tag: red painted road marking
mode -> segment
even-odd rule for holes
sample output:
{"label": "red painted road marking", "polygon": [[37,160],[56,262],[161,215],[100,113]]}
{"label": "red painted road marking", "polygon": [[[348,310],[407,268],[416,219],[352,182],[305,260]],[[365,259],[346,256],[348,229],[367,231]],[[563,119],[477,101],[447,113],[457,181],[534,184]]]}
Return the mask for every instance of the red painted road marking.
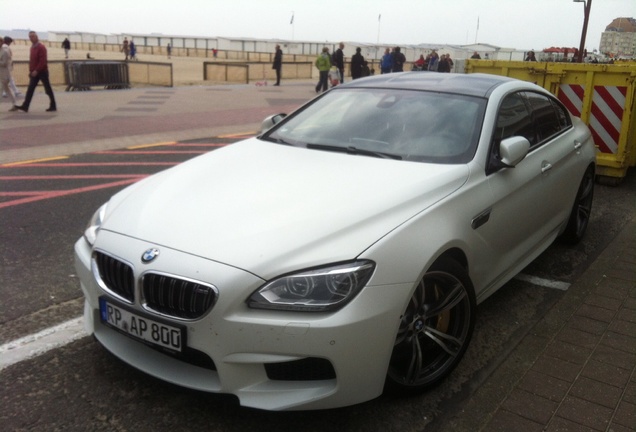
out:
{"label": "red painted road marking", "polygon": [[40,195],[10,201],[2,203],[0,203],[0,209],[17,205],[39,201],[54,198],[87,192],[131,184],[139,180],[139,178],[133,178],[131,179],[123,180],[116,182],[108,183],[97,185],[61,191],[52,191],[44,193]]}
{"label": "red painted road marking", "polygon": [[120,154],[133,155],[146,155],[169,154],[204,154],[208,151],[193,150],[187,151],[176,151],[148,150],[144,151],[140,150],[126,150],[124,151],[104,151],[92,153],[93,154],[103,154],[116,155]]}
{"label": "red painted road marking", "polygon": [[[46,180],[90,180],[123,179],[118,181],[66,190],[34,191],[0,192],[0,197],[21,197],[0,204],[0,209],[38,201],[114,187],[129,185],[152,174],[83,174],[81,175],[40,175],[0,176],[0,180],[7,181]],[[0,168],[58,168],[128,166],[176,166],[182,162],[68,162],[64,163],[58,162],[54,163],[41,160],[30,162],[25,160],[25,163],[0,165]],[[124,154],[129,155],[134,154],[139,155],[176,154],[203,154],[208,152],[204,150],[141,150],[142,146],[132,150],[119,150],[95,152],[89,154],[104,154],[113,155]],[[225,146],[230,143],[162,143],[155,146],[186,147],[212,147],[217,148]]]}
{"label": "red painted road marking", "polygon": [[174,166],[179,164],[182,162],[105,162],[103,163],[39,163],[27,164],[12,166],[9,168],[41,167],[87,167],[110,166]]}
{"label": "red painted road marking", "polygon": [[229,143],[178,143],[173,145],[175,147],[223,147],[229,145]]}
{"label": "red painted road marking", "polygon": [[77,179],[117,179],[142,178],[148,175],[146,174],[107,174],[103,175],[43,175],[21,176],[0,176],[0,180],[5,180],[9,181],[14,180],[54,180]]}

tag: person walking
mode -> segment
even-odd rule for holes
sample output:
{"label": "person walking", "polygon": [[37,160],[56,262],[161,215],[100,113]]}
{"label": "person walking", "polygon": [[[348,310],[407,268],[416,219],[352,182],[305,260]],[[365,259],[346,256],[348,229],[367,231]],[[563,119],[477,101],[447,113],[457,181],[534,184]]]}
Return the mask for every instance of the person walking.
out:
{"label": "person walking", "polygon": [[397,47],[395,47],[393,51],[392,64],[392,72],[403,72],[403,66],[406,61],[405,54],[401,53],[401,49],[398,45]]}
{"label": "person walking", "polygon": [[392,69],[393,61],[393,56],[391,52],[390,48],[386,48],[383,56],[381,60],[381,74],[391,73]]}
{"label": "person walking", "polygon": [[361,48],[357,46],[356,53],[351,58],[351,76],[353,80],[357,79],[363,76],[363,66],[365,62],[363,55],[361,53]]}
{"label": "person walking", "polygon": [[328,47],[323,47],[322,52],[315,61],[315,65],[319,71],[319,81],[315,88],[316,93],[319,93],[322,89],[322,93],[328,89],[328,81],[329,73],[331,66],[331,60],[329,55],[329,51]]}
{"label": "person walking", "polygon": [[47,112],[56,112],[56,103],[53,91],[50,84],[49,77],[47,52],[46,48],[39,40],[37,33],[34,31],[29,31],[29,38],[32,44],[30,51],[29,72],[30,80],[24,103],[16,108],[27,113],[35,90],[41,80],[46,93],[49,97],[50,103]]}
{"label": "person walking", "polygon": [[121,53],[122,51],[125,55],[125,60],[128,60],[130,51],[129,42],[126,36],[122,44]]}
{"label": "person walking", "polygon": [[130,61],[131,60],[137,60],[136,55],[137,50],[136,49],[136,45],[135,45],[133,40],[131,40],[129,44]]}
{"label": "person walking", "polygon": [[274,58],[273,62],[272,69],[274,69],[276,73],[276,82],[273,86],[279,86],[280,84],[282,64],[282,59],[283,53],[280,47],[280,45],[276,45]]}
{"label": "person walking", "polygon": [[68,38],[64,38],[66,39],[62,42],[62,48],[64,49],[65,53],[65,58],[68,59],[69,52],[71,48],[71,44]]}
{"label": "person walking", "polygon": [[336,66],[340,73],[340,83],[344,83],[344,55],[343,50],[345,45],[341,42],[339,45],[339,47],[335,52],[333,56],[333,64]]}
{"label": "person walking", "polygon": [[171,57],[172,47],[170,43],[168,43],[167,46],[167,58],[170,59]]}
{"label": "person walking", "polygon": [[0,49],[0,80],[2,87],[4,93],[11,99],[12,107],[9,111],[17,111],[17,100],[14,91],[10,88],[12,64],[12,54],[9,46],[13,41],[12,37],[6,36],[3,39]]}
{"label": "person walking", "polygon": [[438,71],[440,58],[438,54],[435,50],[432,50],[428,57],[427,66],[429,71]]}
{"label": "person walking", "polygon": [[450,71],[450,65],[445,54],[442,54],[439,59],[438,64],[437,72],[444,73],[449,73]]}

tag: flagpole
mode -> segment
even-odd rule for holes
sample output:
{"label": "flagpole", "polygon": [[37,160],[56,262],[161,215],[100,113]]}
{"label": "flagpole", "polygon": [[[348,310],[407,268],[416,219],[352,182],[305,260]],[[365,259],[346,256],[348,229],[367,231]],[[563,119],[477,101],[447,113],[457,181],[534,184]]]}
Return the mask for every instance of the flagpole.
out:
{"label": "flagpole", "polygon": [[293,11],[292,10],[292,14],[291,18],[290,23],[292,26],[292,42],[294,39],[294,29],[295,31],[294,16],[295,12]]}
{"label": "flagpole", "polygon": [[380,35],[381,18],[381,14],[379,14],[378,19],[378,30],[377,34],[376,51],[376,56],[375,54],[376,59],[378,58],[378,54]]}
{"label": "flagpole", "polygon": [[479,17],[478,15],[477,24],[475,40],[475,44],[477,44],[478,39],[479,25]]}

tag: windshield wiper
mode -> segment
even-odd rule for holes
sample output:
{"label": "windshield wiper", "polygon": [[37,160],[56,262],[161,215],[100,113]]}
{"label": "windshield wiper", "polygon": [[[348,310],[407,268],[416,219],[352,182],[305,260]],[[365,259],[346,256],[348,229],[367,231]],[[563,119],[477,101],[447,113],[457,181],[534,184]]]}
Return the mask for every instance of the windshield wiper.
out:
{"label": "windshield wiper", "polygon": [[295,144],[288,142],[281,138],[275,138],[271,136],[268,136],[266,139],[270,141],[272,141],[278,144],[293,146]]}
{"label": "windshield wiper", "polygon": [[305,146],[310,149],[324,150],[329,151],[341,152],[349,154],[369,156],[388,159],[403,160],[402,156],[395,154],[388,153],[375,151],[371,150],[358,148],[353,146],[349,146],[345,147],[322,144],[315,144],[309,143]]}

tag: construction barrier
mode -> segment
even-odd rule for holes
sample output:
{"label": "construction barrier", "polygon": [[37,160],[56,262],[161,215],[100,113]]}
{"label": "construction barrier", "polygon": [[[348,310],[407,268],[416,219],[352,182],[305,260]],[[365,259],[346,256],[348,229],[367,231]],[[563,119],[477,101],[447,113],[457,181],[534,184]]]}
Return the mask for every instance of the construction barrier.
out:
{"label": "construction barrier", "polygon": [[101,61],[76,61],[67,63],[68,84],[66,90],[89,90],[93,86],[102,86],[106,89],[123,89],[130,88],[130,83],[128,71],[128,64],[125,62]]}
{"label": "construction barrier", "polygon": [[605,183],[617,184],[624,178],[629,167],[636,165],[636,63],[611,65],[601,64],[526,62],[478,60],[467,60],[465,68],[465,73],[483,73],[506,76],[535,83],[554,94],[568,109],[572,114],[582,119],[589,127],[599,152],[597,156],[597,173]]}
{"label": "construction barrier", "polygon": [[[264,82],[275,79],[275,72],[272,68],[272,63],[268,62],[245,63],[233,62],[223,62],[213,61],[213,62],[203,62],[203,79],[207,81],[237,83]],[[312,77],[312,70],[315,68],[311,62],[296,62],[292,63],[282,62],[282,75],[283,79],[308,79]]]}

